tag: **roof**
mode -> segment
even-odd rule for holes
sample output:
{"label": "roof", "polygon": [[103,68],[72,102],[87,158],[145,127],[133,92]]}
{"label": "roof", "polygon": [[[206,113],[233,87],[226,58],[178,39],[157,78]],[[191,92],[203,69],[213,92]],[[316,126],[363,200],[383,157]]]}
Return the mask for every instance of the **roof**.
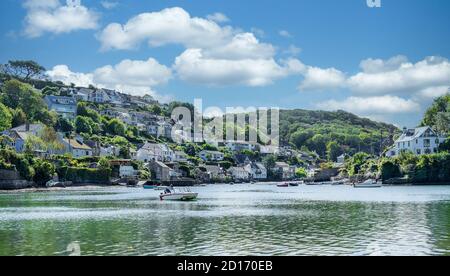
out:
{"label": "roof", "polygon": [[432,131],[433,135],[435,135],[431,137],[438,137],[434,131],[428,126],[424,126],[426,127],[422,127],[414,129],[409,129],[400,136],[399,139],[396,140],[396,143],[403,142],[408,142],[416,139],[420,137],[428,130]]}
{"label": "roof", "polygon": [[287,163],[283,162],[277,162],[275,163],[277,167],[289,167],[289,165]]}
{"label": "roof", "polygon": [[217,151],[203,150],[204,151],[200,151],[202,152],[210,154],[215,154],[224,155],[224,153]]}
{"label": "roof", "polygon": [[52,104],[67,105],[76,105],[77,103],[75,99],[71,97],[58,96],[54,96],[48,95],[50,96],[46,96],[45,99],[46,101]]}
{"label": "roof", "polygon": [[[35,133],[41,131],[43,127],[41,124],[30,124],[29,127],[29,131]],[[27,127],[24,123],[24,125],[19,126],[15,128],[13,128],[9,131],[23,132],[27,132]]]}
{"label": "roof", "polygon": [[209,172],[217,173],[221,173],[222,171],[222,169],[218,166],[206,165],[201,166],[203,167]]}
{"label": "roof", "polygon": [[78,141],[75,139],[64,139],[64,141],[68,144],[74,149],[88,150],[92,150],[92,148],[85,144],[80,141]]}

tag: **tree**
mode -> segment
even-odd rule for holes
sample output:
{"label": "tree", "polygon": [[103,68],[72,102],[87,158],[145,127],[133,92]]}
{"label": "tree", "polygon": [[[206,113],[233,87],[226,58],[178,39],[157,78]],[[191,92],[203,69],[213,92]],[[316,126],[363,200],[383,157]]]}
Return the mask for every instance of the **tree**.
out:
{"label": "tree", "polygon": [[343,153],[342,149],[341,148],[337,142],[333,141],[332,141],[327,144],[327,156],[328,160],[332,162],[336,162],[338,157]]}
{"label": "tree", "polygon": [[37,184],[41,186],[45,185],[46,183],[52,179],[56,172],[55,166],[47,161],[40,159],[36,158],[33,165],[34,171],[33,181]]}
{"label": "tree", "polygon": [[46,96],[49,95],[59,96],[60,95],[59,88],[57,87],[53,87],[47,86],[42,89],[42,94]]}
{"label": "tree", "polygon": [[28,60],[23,61],[19,60],[13,60],[2,66],[4,73],[15,78],[20,79],[27,81],[34,79],[39,79],[43,76],[46,69],[34,61]]}
{"label": "tree", "polygon": [[149,111],[153,114],[158,115],[162,115],[163,111],[161,107],[157,104],[153,104],[149,107]]}
{"label": "tree", "polygon": [[126,127],[125,126],[123,122],[118,119],[112,119],[107,123],[106,127],[106,131],[112,135],[125,136]]}
{"label": "tree", "polygon": [[102,157],[102,159],[101,157],[98,163],[98,168],[101,169],[107,170],[111,169],[111,166],[109,161],[106,157]]}
{"label": "tree", "polygon": [[27,116],[26,115],[21,108],[17,108],[12,110],[12,126],[13,128],[16,127],[26,124],[27,120]]}
{"label": "tree", "polygon": [[307,173],[306,169],[302,168],[298,168],[295,173],[296,173],[297,178],[306,178],[308,174]]}
{"label": "tree", "polygon": [[75,131],[80,134],[83,133],[91,135],[93,132],[91,125],[87,117],[79,116],[77,116],[75,122]]}
{"label": "tree", "polygon": [[89,108],[87,104],[83,102],[79,102],[77,106],[77,114],[78,116],[82,116],[90,118],[95,122],[98,123],[101,121],[101,117],[99,113],[94,110],[90,108]]}
{"label": "tree", "polygon": [[57,130],[65,133],[72,132],[74,128],[71,122],[68,120],[62,117],[59,117],[56,124],[56,128]]}
{"label": "tree", "polygon": [[0,131],[3,131],[8,129],[11,128],[12,124],[12,121],[13,117],[11,113],[7,107],[1,103],[0,104]]}
{"label": "tree", "polygon": [[3,92],[2,99],[4,104],[12,109],[21,108],[26,115],[29,120],[38,120],[36,113],[42,112],[44,110],[48,110],[46,105],[42,98],[40,93],[28,84],[23,83],[17,80],[9,80],[4,83],[2,91]]}

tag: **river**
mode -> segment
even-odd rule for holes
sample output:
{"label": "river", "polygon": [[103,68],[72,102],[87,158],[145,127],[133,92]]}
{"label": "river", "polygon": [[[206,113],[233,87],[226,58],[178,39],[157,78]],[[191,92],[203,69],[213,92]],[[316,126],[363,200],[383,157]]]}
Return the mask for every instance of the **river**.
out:
{"label": "river", "polygon": [[384,187],[380,189],[356,189],[345,186],[306,186],[282,188],[266,184],[250,185],[214,185],[192,188],[200,194],[197,202],[160,202],[157,191],[119,187],[97,188],[81,188],[53,191],[0,193],[0,255],[68,255],[72,253],[84,255],[312,255],[450,255],[450,186],[424,186]]}

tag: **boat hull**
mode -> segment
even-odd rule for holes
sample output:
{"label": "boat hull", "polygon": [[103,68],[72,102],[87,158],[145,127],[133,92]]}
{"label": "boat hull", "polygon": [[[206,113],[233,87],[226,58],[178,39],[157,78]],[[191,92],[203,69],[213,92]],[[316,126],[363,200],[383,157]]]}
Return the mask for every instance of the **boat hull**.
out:
{"label": "boat hull", "polygon": [[198,193],[174,193],[172,194],[162,194],[159,198],[163,201],[192,201],[197,199],[198,195]]}
{"label": "boat hull", "polygon": [[353,188],[382,188],[382,184],[357,184],[353,186],[355,187]]}

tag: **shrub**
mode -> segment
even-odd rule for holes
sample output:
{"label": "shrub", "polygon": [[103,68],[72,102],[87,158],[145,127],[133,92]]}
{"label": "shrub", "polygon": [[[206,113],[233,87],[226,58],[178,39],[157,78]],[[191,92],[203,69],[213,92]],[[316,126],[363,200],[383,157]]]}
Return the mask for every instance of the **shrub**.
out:
{"label": "shrub", "polygon": [[35,159],[35,162],[33,166],[35,173],[33,179],[33,181],[37,184],[41,186],[45,184],[50,180],[51,180],[56,172],[55,166],[52,164],[46,161],[39,159]]}

